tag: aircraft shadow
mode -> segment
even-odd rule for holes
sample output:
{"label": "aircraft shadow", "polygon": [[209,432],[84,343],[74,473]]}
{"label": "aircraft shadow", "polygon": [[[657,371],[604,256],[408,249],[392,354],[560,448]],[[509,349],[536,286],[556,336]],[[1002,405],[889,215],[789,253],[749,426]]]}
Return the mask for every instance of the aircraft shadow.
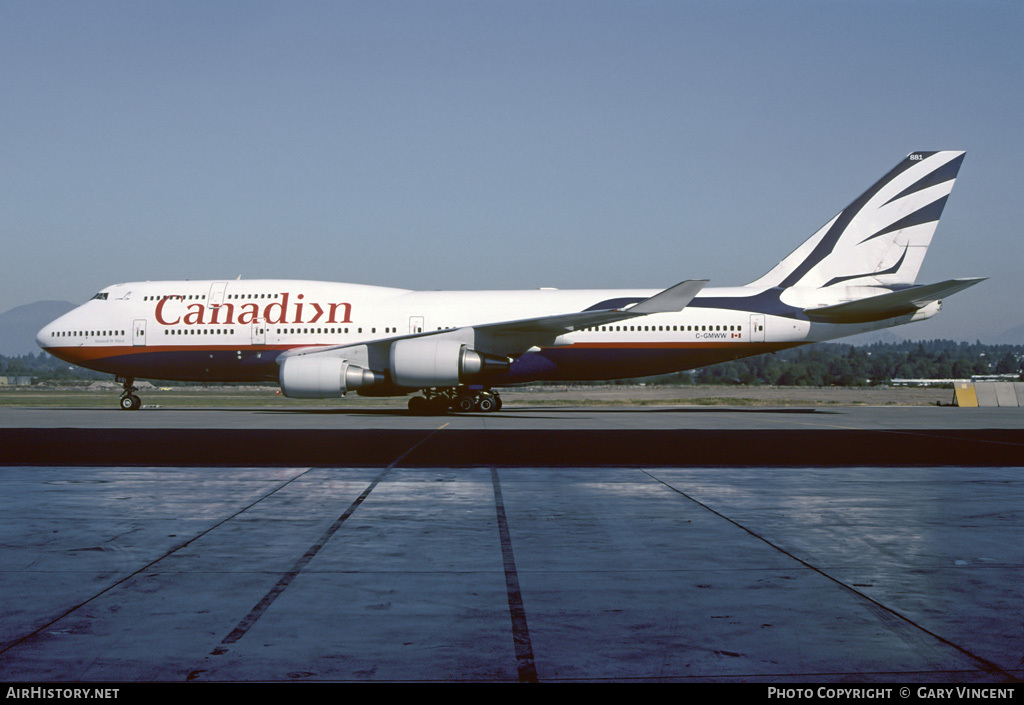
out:
{"label": "aircraft shadow", "polygon": [[[668,413],[699,414],[733,413],[754,414],[840,414],[840,411],[805,408],[766,407],[762,408],[728,407],[669,407],[609,408],[573,407],[531,407],[533,408],[506,409],[500,412],[469,412],[459,413],[451,412],[435,416],[495,418],[552,418],[552,413],[569,417],[582,414],[664,414]],[[398,408],[378,409],[358,408],[308,409],[310,408],[276,409],[244,409],[259,414],[314,415],[411,416],[410,411]]]}

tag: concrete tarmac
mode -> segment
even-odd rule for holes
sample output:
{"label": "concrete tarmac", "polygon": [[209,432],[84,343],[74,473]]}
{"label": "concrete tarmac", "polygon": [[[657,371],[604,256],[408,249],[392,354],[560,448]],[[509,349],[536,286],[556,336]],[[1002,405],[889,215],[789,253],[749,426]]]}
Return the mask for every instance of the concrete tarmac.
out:
{"label": "concrete tarmac", "polygon": [[393,449],[416,446],[404,464],[422,466],[535,466],[588,467],[606,465],[655,467],[859,465],[881,466],[946,465],[991,466],[1020,465],[1024,456],[1024,409],[961,409],[949,407],[830,407],[826,408],[664,407],[615,408],[595,407],[510,408],[498,413],[415,417],[402,410],[350,407],[323,409],[296,407],[292,409],[145,409],[134,412],[106,409],[0,408],[0,465],[81,465],[386,466],[394,460]]}
{"label": "concrete tarmac", "polygon": [[[139,411],[3,409],[0,413],[0,567],[0,680],[11,681],[730,681],[780,683],[1008,683],[1024,678],[1024,580],[1024,479],[1019,410],[903,409],[758,410],[681,408],[644,410],[548,409],[426,418],[373,412]],[[268,436],[294,455],[321,432],[336,438],[316,441],[317,454],[374,457],[374,464],[204,464],[202,455],[233,434],[252,442]],[[989,458],[988,462],[852,465],[857,447],[814,440],[843,432],[847,441],[923,448],[937,444],[960,456]],[[185,464],[107,462],[87,436],[121,443],[176,437],[192,448],[144,447],[145,454],[192,458]],[[13,462],[29,454],[10,445],[35,437],[58,447],[81,442],[95,453],[91,463]],[[679,441],[721,445],[718,463],[670,465],[671,458],[688,458],[686,448],[654,452],[642,446]],[[596,442],[603,452],[555,450],[548,442]],[[733,452],[730,446],[768,442],[760,465],[748,464],[759,449]],[[802,457],[770,439],[781,432],[788,442],[814,445]],[[561,461],[523,466],[509,461],[532,455]],[[370,451],[345,450],[352,441],[385,444]],[[620,457],[660,461],[618,463]]]}
{"label": "concrete tarmac", "polygon": [[364,406],[344,401],[336,408],[306,407],[297,401],[294,406],[254,408],[143,407],[141,411],[127,412],[112,408],[0,407],[0,428],[184,429],[285,430],[431,430],[446,422],[454,430],[603,430],[636,429],[659,430],[685,428],[709,430],[759,429],[763,430],[844,428],[864,430],[919,429],[1024,429],[1024,408],[962,408],[946,406],[813,406],[801,407],[711,406],[507,406],[499,412],[414,416],[402,408]]}

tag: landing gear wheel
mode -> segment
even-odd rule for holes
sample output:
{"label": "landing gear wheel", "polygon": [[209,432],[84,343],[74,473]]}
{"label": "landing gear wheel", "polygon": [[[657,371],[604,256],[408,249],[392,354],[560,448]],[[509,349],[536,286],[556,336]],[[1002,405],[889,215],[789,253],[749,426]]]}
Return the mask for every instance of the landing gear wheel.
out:
{"label": "landing gear wheel", "polygon": [[484,390],[479,393],[477,408],[479,411],[487,413],[499,411],[502,407],[502,401],[498,393],[490,390]]}
{"label": "landing gear wheel", "polygon": [[423,397],[413,397],[409,399],[408,405],[410,413],[417,415],[445,415],[449,410],[459,413],[468,413],[476,411],[486,413],[501,410],[502,402],[498,394],[487,389],[474,390],[465,385],[458,387],[423,389]]}
{"label": "landing gear wheel", "polygon": [[414,415],[427,415],[430,411],[430,404],[426,398],[419,396],[414,396],[409,399],[408,406],[409,411]]}
{"label": "landing gear wheel", "polygon": [[491,412],[497,410],[497,401],[491,394],[482,394],[477,403],[478,410],[485,413]]}
{"label": "landing gear wheel", "polygon": [[438,393],[428,390],[424,391],[425,396],[416,396],[409,398],[408,405],[409,412],[413,415],[446,415],[452,403],[450,397],[443,393]]}
{"label": "landing gear wheel", "polygon": [[119,405],[122,410],[138,410],[141,406],[141,399],[133,393],[138,390],[134,385],[134,377],[121,377],[117,376],[116,381],[121,382],[124,390],[121,396]]}
{"label": "landing gear wheel", "polygon": [[457,397],[454,406],[455,410],[462,413],[467,413],[472,411],[476,408],[478,403],[476,398],[472,395],[468,394],[464,394]]}

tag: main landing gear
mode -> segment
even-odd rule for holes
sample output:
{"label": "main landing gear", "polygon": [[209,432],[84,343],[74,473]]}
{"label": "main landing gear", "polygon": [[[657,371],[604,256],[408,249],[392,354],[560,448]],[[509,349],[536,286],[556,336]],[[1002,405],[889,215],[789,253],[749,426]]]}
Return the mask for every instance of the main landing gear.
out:
{"label": "main landing gear", "polygon": [[120,398],[119,404],[121,409],[130,411],[137,410],[141,407],[141,399],[134,393],[139,390],[134,385],[134,377],[123,377],[117,376],[116,381],[121,382],[124,390]]}
{"label": "main landing gear", "polygon": [[500,410],[502,406],[502,401],[498,393],[487,389],[473,390],[464,386],[449,388],[424,390],[424,396],[417,396],[409,398],[408,407],[410,412],[415,415],[441,415],[446,413],[450,410],[462,413],[466,413],[476,411],[486,413]]}

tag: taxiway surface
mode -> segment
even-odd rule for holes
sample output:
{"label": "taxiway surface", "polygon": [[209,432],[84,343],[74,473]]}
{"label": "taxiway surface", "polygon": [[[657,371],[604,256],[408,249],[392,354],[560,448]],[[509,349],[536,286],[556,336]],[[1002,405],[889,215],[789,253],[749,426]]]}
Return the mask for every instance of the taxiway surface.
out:
{"label": "taxiway surface", "polygon": [[[402,414],[237,410],[1,410],[0,450],[0,681],[504,681],[1009,682],[1023,678],[1024,463],[1021,414],[1000,410],[837,408],[833,409],[533,409],[475,416],[409,417]],[[321,460],[335,451],[338,463],[205,463],[204,453],[234,437],[277,459],[277,446],[299,458],[308,442]],[[95,453],[91,463],[15,462],[13,445],[35,435],[63,453]],[[884,466],[850,461],[938,445],[947,458],[931,464],[907,455]],[[110,437],[119,454],[139,452],[135,463],[102,462]],[[189,447],[120,447],[161,437]],[[718,462],[696,463],[700,444],[714,446]],[[523,457],[554,459],[544,464],[514,465]],[[375,460],[362,466],[344,462],[356,456]],[[957,464],[958,456],[988,460]],[[857,444],[882,445],[867,454]]]}
{"label": "taxiway surface", "polygon": [[135,412],[101,409],[0,408],[0,465],[120,465],[385,466],[393,461],[393,448],[416,447],[403,462],[408,466],[556,466],[560,467],[627,466],[677,466],[944,465],[997,466],[1020,465],[1024,456],[1024,412],[1019,409],[961,409],[950,407],[840,407],[816,408],[686,407],[605,408],[601,407],[514,408],[492,413],[410,416],[406,411],[351,407],[327,410],[297,407],[286,409],[145,409]]}

